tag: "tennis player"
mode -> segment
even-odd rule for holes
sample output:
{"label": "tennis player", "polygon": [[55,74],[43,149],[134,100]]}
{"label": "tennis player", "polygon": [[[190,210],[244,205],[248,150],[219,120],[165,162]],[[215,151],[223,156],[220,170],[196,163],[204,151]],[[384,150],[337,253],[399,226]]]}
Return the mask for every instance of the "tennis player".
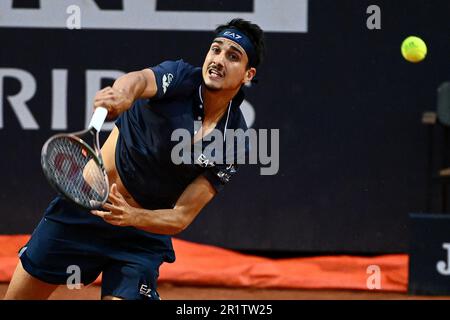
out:
{"label": "tennis player", "polygon": [[[19,252],[20,259],[4,299],[47,299],[58,285],[71,284],[78,278],[82,285],[90,284],[102,273],[102,299],[158,299],[157,282],[160,265],[164,262],[172,263],[176,260],[170,237],[188,227],[202,209],[224,186],[237,171],[237,165],[208,161],[203,153],[198,157],[192,152],[192,163],[175,164],[171,156],[171,151],[176,142],[171,139],[174,129],[184,129],[190,132],[194,144],[201,142],[205,148],[209,145],[205,138],[213,129],[218,130],[226,137],[226,129],[248,129],[239,107],[244,97],[241,87],[253,79],[264,52],[263,32],[256,24],[240,19],[235,19],[218,27],[202,67],[195,67],[181,60],[164,62],[156,66],[127,74],[117,79],[112,87],[107,87],[96,93],[94,107],[107,107],[109,119],[117,117],[116,124],[101,150],[111,187],[109,200],[101,210],[87,211],[59,196],[52,201],[29,241]],[[196,127],[193,122],[202,124]]]}

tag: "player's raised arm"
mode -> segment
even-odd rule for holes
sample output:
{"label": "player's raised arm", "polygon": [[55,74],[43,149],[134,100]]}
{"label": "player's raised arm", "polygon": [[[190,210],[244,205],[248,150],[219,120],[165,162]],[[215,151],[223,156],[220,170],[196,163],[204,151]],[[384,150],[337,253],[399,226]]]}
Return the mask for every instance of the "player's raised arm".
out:
{"label": "player's raised arm", "polygon": [[118,78],[114,83],[112,87],[108,86],[97,92],[94,99],[94,107],[104,107],[108,109],[108,118],[113,118],[130,108],[135,100],[141,98],[149,98],[154,97],[157,91],[157,87],[154,72],[150,69],[145,69],[128,73]]}

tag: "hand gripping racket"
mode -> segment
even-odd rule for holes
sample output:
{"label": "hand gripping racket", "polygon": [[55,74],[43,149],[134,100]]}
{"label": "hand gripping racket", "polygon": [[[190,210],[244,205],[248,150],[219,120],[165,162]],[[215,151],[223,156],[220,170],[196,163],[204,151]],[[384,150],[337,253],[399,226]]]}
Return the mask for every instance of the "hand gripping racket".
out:
{"label": "hand gripping racket", "polygon": [[47,140],[42,149],[41,156],[41,163],[43,171],[50,184],[61,194],[68,199],[89,210],[101,208],[103,204],[107,201],[109,194],[109,185],[100,150],[99,137],[99,132],[107,116],[107,109],[98,106],[95,110],[88,128],[83,131],[67,134],[58,134],[53,136]]}

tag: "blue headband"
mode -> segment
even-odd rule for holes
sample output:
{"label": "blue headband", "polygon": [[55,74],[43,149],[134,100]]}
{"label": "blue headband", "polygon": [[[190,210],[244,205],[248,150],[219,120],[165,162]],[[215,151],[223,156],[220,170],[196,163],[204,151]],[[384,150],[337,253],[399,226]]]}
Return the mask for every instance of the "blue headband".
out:
{"label": "blue headband", "polygon": [[237,29],[231,28],[223,30],[222,31],[216,34],[215,38],[221,37],[226,38],[237,43],[238,44],[244,49],[248,57],[249,63],[250,66],[253,67],[256,60],[256,54],[255,49],[251,41],[245,34],[241,32]]}

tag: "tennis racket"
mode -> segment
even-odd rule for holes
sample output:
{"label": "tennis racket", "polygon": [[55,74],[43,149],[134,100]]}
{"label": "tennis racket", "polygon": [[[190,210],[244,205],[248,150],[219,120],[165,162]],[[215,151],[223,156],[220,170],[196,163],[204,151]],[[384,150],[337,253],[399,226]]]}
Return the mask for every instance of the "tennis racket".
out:
{"label": "tennis racket", "polygon": [[107,176],[101,154],[99,140],[99,132],[107,116],[107,109],[100,107],[96,108],[87,130],[66,134],[58,134],[53,136],[47,140],[42,149],[41,156],[41,163],[44,174],[51,185],[58,192],[66,198],[86,209],[99,209],[107,201],[109,194],[109,185]]}

